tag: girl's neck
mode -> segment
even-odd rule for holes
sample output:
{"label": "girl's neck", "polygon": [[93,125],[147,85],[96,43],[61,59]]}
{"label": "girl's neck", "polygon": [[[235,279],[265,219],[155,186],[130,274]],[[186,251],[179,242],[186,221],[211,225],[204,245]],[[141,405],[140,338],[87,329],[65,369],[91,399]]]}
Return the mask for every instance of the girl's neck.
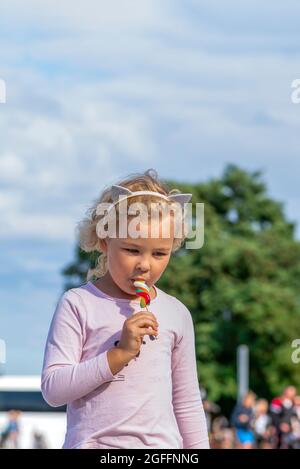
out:
{"label": "girl's neck", "polygon": [[[138,298],[137,295],[131,295],[127,293],[120,289],[116,283],[113,280],[108,271],[105,275],[97,279],[94,283],[94,285],[106,294],[114,298],[133,300]],[[156,295],[155,291],[153,287],[151,287],[150,296],[151,300],[153,300],[154,299]]]}

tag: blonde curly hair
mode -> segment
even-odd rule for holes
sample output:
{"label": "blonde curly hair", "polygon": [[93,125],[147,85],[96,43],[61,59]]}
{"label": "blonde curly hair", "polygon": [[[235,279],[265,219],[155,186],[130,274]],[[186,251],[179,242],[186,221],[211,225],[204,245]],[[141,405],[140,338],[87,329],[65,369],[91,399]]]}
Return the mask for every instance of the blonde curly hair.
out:
{"label": "blonde curly hair", "polygon": [[[103,191],[99,197],[95,199],[92,206],[86,211],[86,215],[84,219],[78,222],[76,227],[79,246],[85,252],[91,252],[98,251],[99,255],[94,268],[88,270],[87,277],[87,282],[93,277],[100,278],[107,272],[107,255],[101,250],[100,243],[100,239],[97,234],[96,229],[98,223],[104,215],[97,215],[96,210],[99,203],[113,203],[111,186]],[[157,172],[153,169],[147,169],[144,173],[138,174],[133,174],[124,179],[120,180],[117,184],[132,191],[153,191],[167,196],[171,194],[181,193],[178,189],[170,190],[167,184],[159,180]],[[155,196],[149,195],[140,195],[133,198],[128,198],[128,209],[132,203],[141,202],[148,206],[154,201]],[[184,231],[181,238],[174,238],[172,253],[177,251],[182,245],[186,237]],[[116,212],[118,215],[118,208],[116,205]],[[164,203],[168,204],[168,200]]]}

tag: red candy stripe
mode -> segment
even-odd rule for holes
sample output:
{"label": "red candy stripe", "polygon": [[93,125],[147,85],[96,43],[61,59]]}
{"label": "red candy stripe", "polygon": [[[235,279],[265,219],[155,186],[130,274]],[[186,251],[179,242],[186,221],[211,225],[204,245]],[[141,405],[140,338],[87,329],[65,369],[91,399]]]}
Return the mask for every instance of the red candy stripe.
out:
{"label": "red candy stripe", "polygon": [[137,292],[137,296],[142,297],[145,299],[146,303],[146,304],[150,304],[150,297],[148,293],[144,292]]}

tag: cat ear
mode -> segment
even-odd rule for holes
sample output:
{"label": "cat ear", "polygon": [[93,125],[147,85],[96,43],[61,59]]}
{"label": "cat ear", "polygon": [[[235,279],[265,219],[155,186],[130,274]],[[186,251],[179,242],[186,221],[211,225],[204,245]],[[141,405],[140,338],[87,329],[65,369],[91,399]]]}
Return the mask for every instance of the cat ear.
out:
{"label": "cat ear", "polygon": [[113,185],[111,189],[112,194],[112,198],[114,203],[118,201],[120,196],[127,196],[132,194],[132,192],[128,189],[121,186],[115,185]]}
{"label": "cat ear", "polygon": [[183,208],[185,203],[189,202],[192,197],[192,194],[187,193],[189,194],[172,194],[167,197],[177,203],[179,203]]}
{"label": "cat ear", "polygon": [[103,215],[105,210],[108,211],[113,207],[116,202],[119,202],[120,198],[127,198],[125,197],[132,194],[132,192],[128,189],[117,185],[113,185],[111,188],[111,196],[114,202],[110,203],[109,203],[100,202],[96,208],[96,215]]}

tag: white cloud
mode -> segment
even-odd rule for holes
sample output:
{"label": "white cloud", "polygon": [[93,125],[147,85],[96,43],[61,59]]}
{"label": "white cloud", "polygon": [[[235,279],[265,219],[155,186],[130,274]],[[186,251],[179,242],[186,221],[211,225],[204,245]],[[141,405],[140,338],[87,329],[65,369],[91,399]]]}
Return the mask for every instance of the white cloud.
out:
{"label": "white cloud", "polygon": [[[169,177],[200,179],[220,171],[227,161],[266,168],[269,178],[275,181],[281,177],[282,154],[286,165],[295,164],[298,148],[299,110],[290,104],[290,84],[297,70],[294,56],[278,50],[278,38],[273,33],[272,24],[277,22],[280,15],[255,2],[241,7],[231,0],[233,15],[225,15],[219,6],[216,11],[217,28],[213,20],[213,7],[207,2],[174,2],[142,1],[84,2],[85,8],[68,1],[62,3],[29,1],[25,3],[14,1],[5,4],[2,14],[3,37],[5,41],[4,71],[8,90],[8,103],[1,108],[0,175],[2,218],[2,237],[10,230],[17,235],[72,239],[72,223],[82,216],[81,209],[107,185],[122,174],[153,166]],[[282,44],[291,45],[292,34],[283,25],[281,31]],[[264,15],[266,30],[260,29],[261,20],[254,21],[257,9]],[[239,28],[247,15],[252,19],[250,27]],[[6,25],[11,25],[11,30],[20,34],[9,35]],[[270,46],[265,48],[262,42],[266,39]],[[286,20],[291,17],[285,10]],[[289,2],[291,9],[297,4]]]}
{"label": "white cloud", "polygon": [[6,224],[5,223],[5,219],[3,215],[11,212],[16,211],[20,208],[22,199],[21,194],[14,189],[10,190],[11,189],[8,189],[4,191],[0,191],[0,205],[2,220],[2,225]]}
{"label": "white cloud", "polygon": [[0,171],[1,179],[7,182],[20,181],[24,177],[25,171],[25,165],[23,161],[16,155],[14,153],[6,152],[0,156]]}
{"label": "white cloud", "polygon": [[47,213],[38,215],[33,215],[29,213],[24,214],[20,211],[19,213],[15,211],[13,213],[9,212],[5,213],[5,217],[0,226],[0,237],[7,238],[23,239],[26,238],[30,239],[67,240],[73,243],[74,239],[74,222],[69,216],[51,215]]}
{"label": "white cloud", "polygon": [[58,25],[58,31],[62,28],[67,31],[72,30],[76,32],[84,31],[97,30],[120,31],[134,29],[142,29],[148,25],[152,27],[155,22],[163,22],[164,17],[159,17],[161,13],[173,3],[165,0],[163,5],[157,0],[125,0],[121,2],[118,0],[111,0],[108,3],[103,0],[79,0],[75,3],[71,0],[64,0],[64,3],[57,0],[44,0],[42,3],[37,0],[27,0],[25,3],[20,0],[12,0],[8,3],[4,3],[1,9],[1,15],[3,20],[13,20],[15,25],[23,28],[24,24],[34,26],[39,25],[41,29],[49,29],[50,26]]}
{"label": "white cloud", "polygon": [[[63,92],[52,87],[50,83],[38,76],[33,78],[33,85],[30,91],[34,105],[30,106],[30,97],[27,86],[22,88],[22,78],[18,83],[19,106],[15,103],[7,107],[0,117],[3,136],[0,142],[0,175],[2,223],[0,231],[0,236],[5,237],[10,233],[14,236],[42,236],[46,239],[60,238],[74,240],[73,232],[71,227],[75,219],[83,215],[79,210],[88,198],[96,196],[109,179],[117,176],[116,171],[118,160],[137,162],[150,162],[156,150],[152,137],[152,130],[150,120],[142,110],[127,109],[116,100],[110,99],[99,93],[97,85],[87,92],[85,83],[81,86],[76,84]],[[55,103],[56,112],[49,112],[42,99],[40,105],[36,105],[35,89],[51,103]]]}
{"label": "white cloud", "polygon": [[21,259],[19,258],[15,260],[16,265],[23,271],[25,271],[30,274],[35,272],[40,273],[44,273],[48,274],[52,272],[53,273],[57,273],[59,269],[61,266],[58,261],[54,262],[52,262],[47,259],[47,261],[43,261],[42,259],[34,258],[25,258]]}

